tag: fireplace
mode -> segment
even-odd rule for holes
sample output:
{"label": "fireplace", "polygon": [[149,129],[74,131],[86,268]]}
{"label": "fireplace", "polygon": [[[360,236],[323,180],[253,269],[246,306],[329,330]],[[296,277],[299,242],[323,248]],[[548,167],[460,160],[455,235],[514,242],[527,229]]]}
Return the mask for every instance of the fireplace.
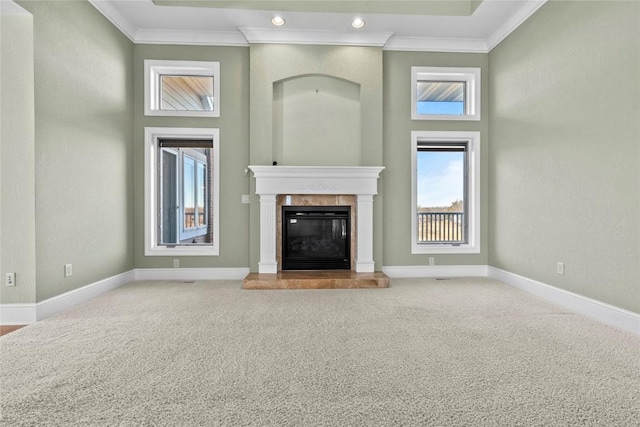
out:
{"label": "fireplace", "polygon": [[282,211],[282,270],[330,270],[351,269],[350,247],[350,206],[283,206]]}
{"label": "fireplace", "polygon": [[[278,258],[282,251],[278,250],[282,241],[278,224],[282,224],[282,220],[276,220],[283,210],[277,208],[279,195],[300,195],[311,195],[318,197],[333,195],[339,200],[346,195],[353,198],[351,225],[350,266],[357,273],[373,273],[375,268],[373,256],[373,198],[377,193],[377,180],[384,167],[366,166],[249,166],[256,179],[256,192],[260,197],[260,259],[258,263],[258,273],[276,274],[282,268],[282,260]],[[341,206],[349,204],[346,200],[332,205]],[[313,206],[323,205],[320,203],[308,203]],[[298,206],[306,203],[293,203]]]}

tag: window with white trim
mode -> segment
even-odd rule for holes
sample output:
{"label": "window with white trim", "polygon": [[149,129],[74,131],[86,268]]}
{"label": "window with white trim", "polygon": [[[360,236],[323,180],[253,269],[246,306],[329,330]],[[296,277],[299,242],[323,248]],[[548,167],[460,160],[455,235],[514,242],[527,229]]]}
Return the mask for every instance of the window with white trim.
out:
{"label": "window with white trim", "polygon": [[412,136],[412,207],[411,211],[412,237],[412,254],[480,253],[480,132],[447,132],[413,131]]}
{"label": "window with white trim", "polygon": [[191,61],[145,60],[145,116],[181,116],[204,117],[220,117],[220,71],[219,62]]}
{"label": "window with white trim", "polygon": [[145,128],[145,255],[219,255],[219,130],[210,128],[150,128]]}
{"label": "window with white trim", "polygon": [[413,120],[480,120],[480,68],[424,67],[414,66],[410,69],[412,74],[411,87],[411,108]]}

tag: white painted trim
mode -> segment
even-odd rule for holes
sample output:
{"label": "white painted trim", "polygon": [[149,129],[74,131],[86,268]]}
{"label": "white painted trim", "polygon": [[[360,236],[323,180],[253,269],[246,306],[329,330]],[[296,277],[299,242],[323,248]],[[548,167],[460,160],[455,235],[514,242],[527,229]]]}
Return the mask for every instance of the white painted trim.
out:
{"label": "white painted trim", "polygon": [[383,47],[383,50],[394,51],[412,51],[435,52],[475,53],[488,53],[486,41],[482,39],[443,38],[411,37],[406,37],[392,36]]}
{"label": "white painted trim", "polygon": [[230,46],[249,47],[246,39],[240,32],[224,31],[193,31],[171,30],[139,29],[136,33],[134,42],[138,44],[160,44],[183,45],[222,46]]}
{"label": "white painted trim", "polygon": [[[412,120],[450,120],[477,121],[481,120],[481,69],[477,67],[441,67],[411,66],[411,85],[410,89],[411,97],[411,108]],[[420,81],[448,82],[465,82],[465,112],[463,115],[446,114],[421,114],[418,112],[417,97],[417,86]]]}
{"label": "white painted trim", "polygon": [[381,270],[391,278],[428,278],[451,277],[487,277],[487,265],[451,265],[423,266],[419,265],[417,266],[383,266]]}
{"label": "white painted trim", "polygon": [[242,280],[250,273],[249,268],[187,268],[183,269],[135,269],[87,285],[36,303],[0,304],[0,325],[28,325],[44,319],[74,306],[88,301],[131,282],[143,280]]}
{"label": "white painted trim", "polygon": [[96,297],[135,280],[133,270],[132,270],[84,286],[42,301],[37,303],[27,304],[0,304],[0,324],[7,325],[21,325],[30,324],[60,312],[78,304],[88,301]]}
{"label": "white painted trim", "polygon": [[[480,153],[481,153],[480,141],[481,137],[480,132],[446,131],[412,131],[411,136],[411,254],[457,254],[480,253],[481,224],[480,220],[481,210],[481,175],[480,171],[481,165]],[[468,243],[456,246],[440,244],[418,244],[417,239],[418,232],[417,225],[417,147],[419,142],[444,142],[447,141],[464,141],[468,142],[467,153],[468,158],[467,185],[468,194],[467,198],[468,234]]]}
{"label": "white painted trim", "polygon": [[[144,59],[144,96],[145,116],[196,117],[220,117],[221,108],[220,101],[220,63],[217,61],[187,61],[165,60],[154,60]],[[201,111],[183,110],[185,111],[165,110],[161,110],[162,96],[162,88],[161,78],[166,75],[187,76],[205,76],[213,78],[213,111]]]}
{"label": "white painted trim", "polygon": [[135,36],[138,30],[128,19],[117,10],[110,1],[96,0],[88,0],[90,4],[94,7],[123,34],[133,42],[135,42]]}
{"label": "white painted trim", "polygon": [[[219,256],[219,225],[220,161],[220,141],[218,128],[181,128],[159,127],[145,127],[145,134],[145,215],[145,256]],[[158,245],[157,240],[158,219],[157,212],[157,199],[158,178],[156,168],[158,164],[158,139],[165,137],[188,139],[211,138],[213,142],[212,188],[213,232],[213,241],[211,245],[178,246],[172,248]]]}
{"label": "white painted trim", "polygon": [[274,29],[266,28],[237,28],[246,38],[249,43],[292,44],[327,45],[370,46],[375,46],[382,47],[393,34],[392,32],[350,31],[341,32],[335,31]]}
{"label": "white painted trim", "polygon": [[18,303],[16,304],[0,304],[0,324],[5,325],[26,325],[34,323],[37,321],[37,304],[33,303]]}
{"label": "white painted trim", "polygon": [[488,266],[488,277],[498,280],[504,283],[517,288],[574,311],[612,326],[622,329],[640,336],[640,314],[636,313],[586,297],[531,279],[516,274],[490,266]]}
{"label": "white painted trim", "polygon": [[[521,7],[514,15],[510,16],[508,20],[490,35],[486,38],[487,52],[489,52],[514,31],[548,1],[546,0],[528,0],[523,2]],[[484,0],[487,1],[499,1],[497,0]]]}
{"label": "white painted trim", "polygon": [[134,275],[131,270],[87,285],[37,303],[37,320],[41,320],[76,305],[90,300],[98,296],[131,282],[134,280]]}
{"label": "white painted trim", "polygon": [[249,268],[240,268],[139,268],[134,270],[135,281],[148,280],[243,280],[250,272]]}

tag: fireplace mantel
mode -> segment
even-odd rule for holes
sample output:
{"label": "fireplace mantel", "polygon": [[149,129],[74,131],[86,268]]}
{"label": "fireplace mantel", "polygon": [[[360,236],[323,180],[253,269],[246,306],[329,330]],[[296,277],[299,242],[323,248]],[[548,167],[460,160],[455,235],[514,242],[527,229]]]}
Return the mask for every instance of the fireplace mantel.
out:
{"label": "fireplace mantel", "polygon": [[384,167],[312,166],[249,166],[256,180],[256,192],[260,197],[260,250],[259,273],[278,273],[278,267],[276,257],[276,196],[280,194],[336,194],[357,196],[357,215],[356,272],[374,272],[375,264],[373,257],[373,196],[377,194],[377,180]]}

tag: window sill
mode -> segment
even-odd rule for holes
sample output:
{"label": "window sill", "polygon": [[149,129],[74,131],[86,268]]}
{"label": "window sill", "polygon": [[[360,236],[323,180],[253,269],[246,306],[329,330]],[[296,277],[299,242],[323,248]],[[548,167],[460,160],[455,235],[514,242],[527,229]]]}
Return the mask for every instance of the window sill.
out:
{"label": "window sill", "polygon": [[413,243],[411,254],[476,254],[480,253],[480,248],[476,245],[468,245],[470,244],[456,246],[450,245],[428,244],[417,244]]}
{"label": "window sill", "polygon": [[149,248],[145,248],[145,256],[219,256],[219,250],[212,246],[179,246],[173,247],[156,246]]}

